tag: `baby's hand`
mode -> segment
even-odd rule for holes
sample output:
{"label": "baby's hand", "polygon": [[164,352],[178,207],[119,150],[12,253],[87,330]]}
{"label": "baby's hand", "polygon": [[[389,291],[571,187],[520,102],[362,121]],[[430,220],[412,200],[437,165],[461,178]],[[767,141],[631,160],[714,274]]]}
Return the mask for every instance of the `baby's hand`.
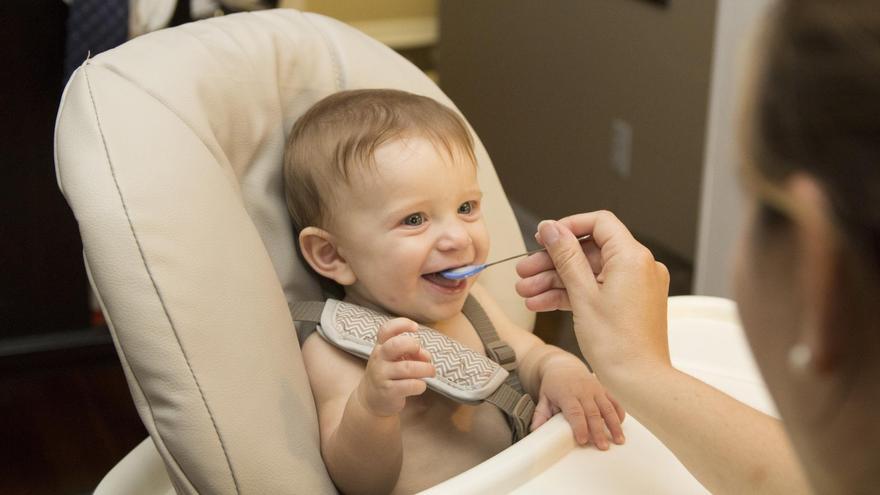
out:
{"label": "baby's hand", "polygon": [[377,336],[377,342],[368,360],[365,373],[359,385],[357,392],[360,402],[371,414],[384,417],[396,415],[404,408],[406,397],[422,394],[426,389],[426,384],[421,378],[432,377],[436,374],[428,352],[422,349],[418,340],[414,336],[401,334],[408,332],[418,332],[418,325],[411,320],[404,318],[396,318],[385,323],[380,329]]}
{"label": "baby's hand", "polygon": [[620,424],[625,419],[625,411],[611,396],[584,364],[573,358],[547,366],[540,386],[539,399],[531,423],[532,431],[547,421],[555,414],[561,411],[571,426],[578,444],[584,445],[591,441],[601,450],[607,450],[609,446],[606,431],[606,426],[616,444],[623,444],[625,440]]}

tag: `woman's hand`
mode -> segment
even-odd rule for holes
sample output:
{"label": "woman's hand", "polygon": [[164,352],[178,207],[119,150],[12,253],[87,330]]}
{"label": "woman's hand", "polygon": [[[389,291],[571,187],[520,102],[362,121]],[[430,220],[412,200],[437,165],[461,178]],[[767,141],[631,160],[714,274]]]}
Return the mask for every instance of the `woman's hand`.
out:
{"label": "woman's hand", "polygon": [[[669,365],[669,358],[666,315],[669,275],[664,265],[655,261],[650,251],[635,240],[623,224],[610,212],[602,211],[575,215],[557,221],[544,221],[539,225],[538,242],[547,247],[547,251],[535,254],[518,263],[517,271],[522,279],[516,284],[517,292],[526,299],[526,306],[535,311],[572,310],[576,336],[581,350],[599,376],[606,380],[613,379],[617,371],[626,372],[643,365]],[[575,237],[592,233],[592,239],[581,245]]]}
{"label": "woman's hand", "polygon": [[[517,284],[517,291],[527,299],[527,306],[534,310],[572,309],[574,317],[574,327],[580,348],[603,383],[637,420],[666,445],[698,480],[712,493],[809,493],[808,485],[782,426],[778,421],[743,404],[696,379],[671,367],[669,360],[666,313],[669,276],[667,270],[638,242],[615,216],[606,211],[571,216],[557,222],[545,221],[539,227],[538,241],[548,248],[546,253],[537,253],[519,263],[517,269],[522,279]],[[579,245],[576,236],[592,233],[592,242]]]}

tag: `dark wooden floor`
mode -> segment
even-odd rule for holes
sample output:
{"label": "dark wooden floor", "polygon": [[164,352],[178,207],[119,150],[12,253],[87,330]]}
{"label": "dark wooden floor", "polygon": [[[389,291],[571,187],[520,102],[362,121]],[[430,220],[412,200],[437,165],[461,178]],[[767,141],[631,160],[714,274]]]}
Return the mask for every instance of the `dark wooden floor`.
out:
{"label": "dark wooden floor", "polygon": [[103,475],[129,451],[147,436],[133,405],[120,364],[107,334],[101,340],[90,334],[87,345],[0,356],[0,465],[3,473],[0,477],[0,494],[90,494]]}

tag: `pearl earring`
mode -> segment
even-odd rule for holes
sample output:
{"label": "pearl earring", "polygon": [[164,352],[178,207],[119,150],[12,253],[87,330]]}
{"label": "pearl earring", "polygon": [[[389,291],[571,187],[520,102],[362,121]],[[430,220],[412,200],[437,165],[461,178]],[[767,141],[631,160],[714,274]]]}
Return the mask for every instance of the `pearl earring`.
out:
{"label": "pearl earring", "polygon": [[813,361],[813,354],[811,348],[802,342],[791,347],[788,354],[788,363],[791,370],[798,373],[804,373],[812,367]]}

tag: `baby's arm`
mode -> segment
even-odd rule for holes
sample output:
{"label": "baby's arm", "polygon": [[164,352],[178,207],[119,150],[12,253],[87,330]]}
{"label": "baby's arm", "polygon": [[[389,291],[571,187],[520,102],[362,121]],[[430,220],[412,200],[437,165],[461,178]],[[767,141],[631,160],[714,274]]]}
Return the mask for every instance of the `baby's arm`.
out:
{"label": "baby's arm", "polygon": [[421,378],[435,375],[429,357],[415,338],[400,333],[417,330],[417,325],[409,320],[395,318],[380,329],[376,345],[364,370],[361,360],[333,347],[318,336],[311,336],[303,345],[303,356],[317,408],[323,459],[333,481],[342,493],[387,493],[392,489],[398,479],[402,458],[399,412],[403,409],[406,397],[423,393],[427,385]]}
{"label": "baby's arm", "polygon": [[530,429],[536,428],[561,411],[572,427],[577,442],[582,445],[592,439],[598,448],[605,450],[608,444],[605,432],[606,425],[616,444],[624,443],[624,438],[620,424],[625,416],[623,409],[604,389],[597,379],[577,357],[554,346],[543,343],[537,336],[513,324],[487,291],[475,284],[471,292],[478,300],[495,326],[499,336],[513,348],[517,356],[519,377],[525,391],[538,400]]}

